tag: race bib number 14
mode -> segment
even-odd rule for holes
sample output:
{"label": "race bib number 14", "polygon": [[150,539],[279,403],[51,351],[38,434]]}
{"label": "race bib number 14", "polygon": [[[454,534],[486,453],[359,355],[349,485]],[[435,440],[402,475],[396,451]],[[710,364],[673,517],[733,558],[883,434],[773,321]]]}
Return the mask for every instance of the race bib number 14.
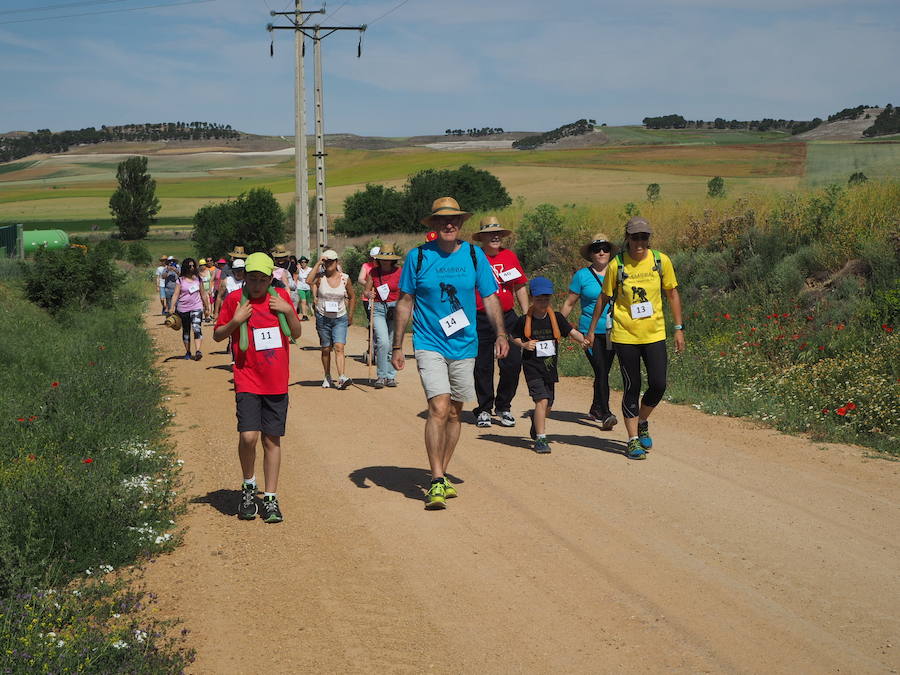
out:
{"label": "race bib number 14", "polygon": [[450,336],[470,325],[470,323],[464,311],[461,309],[440,319],[440,324],[446,336]]}

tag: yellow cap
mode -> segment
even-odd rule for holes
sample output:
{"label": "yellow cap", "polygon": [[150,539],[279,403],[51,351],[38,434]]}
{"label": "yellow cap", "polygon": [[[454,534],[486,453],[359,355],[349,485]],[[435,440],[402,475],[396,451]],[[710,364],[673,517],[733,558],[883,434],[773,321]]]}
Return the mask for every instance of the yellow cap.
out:
{"label": "yellow cap", "polygon": [[268,276],[272,275],[274,267],[274,263],[271,257],[266,254],[261,252],[257,252],[249,255],[246,260],[245,272],[248,274],[255,271],[261,272]]}

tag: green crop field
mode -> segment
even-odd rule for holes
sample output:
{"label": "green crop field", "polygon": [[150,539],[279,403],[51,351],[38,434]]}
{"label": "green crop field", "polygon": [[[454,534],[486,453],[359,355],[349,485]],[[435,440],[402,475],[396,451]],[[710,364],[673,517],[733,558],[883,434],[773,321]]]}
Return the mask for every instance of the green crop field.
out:
{"label": "green crop field", "polygon": [[860,171],[870,178],[900,178],[900,142],[871,142],[849,143],[815,142],[808,144],[807,165],[805,182],[808,186],[815,187],[834,182],[845,184],[850,175]]}

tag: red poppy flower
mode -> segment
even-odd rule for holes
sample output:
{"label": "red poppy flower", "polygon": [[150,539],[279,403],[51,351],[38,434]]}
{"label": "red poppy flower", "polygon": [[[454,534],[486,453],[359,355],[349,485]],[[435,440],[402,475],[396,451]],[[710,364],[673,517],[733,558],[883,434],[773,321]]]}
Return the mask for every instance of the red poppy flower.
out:
{"label": "red poppy flower", "polygon": [[799,347],[800,350],[804,350],[808,345],[808,343],[804,342],[800,344]]}
{"label": "red poppy flower", "polygon": [[51,387],[54,388],[58,388],[60,383],[57,381],[55,381],[51,383]]}
{"label": "red poppy flower", "polygon": [[806,320],[809,321],[813,321],[814,319],[815,318],[811,315],[807,315],[809,316],[806,316]]}
{"label": "red poppy flower", "polygon": [[30,416],[28,419],[29,422],[32,422],[38,419],[37,416]]}
{"label": "red poppy flower", "polygon": [[98,348],[98,349],[102,351],[106,349],[107,348],[103,345],[99,345]]}
{"label": "red poppy flower", "polygon": [[892,333],[894,330],[895,329],[891,326],[887,325],[883,325],[883,329],[888,333]]}
{"label": "red poppy flower", "polygon": [[93,463],[93,459],[91,458],[86,458],[82,460],[82,463],[89,464]]}
{"label": "red poppy flower", "polygon": [[758,330],[757,327],[751,327],[750,330],[752,332],[756,332]]}
{"label": "red poppy flower", "polygon": [[726,352],[722,351],[720,351],[720,356],[725,356],[726,354]]}
{"label": "red poppy flower", "polygon": [[730,314],[728,313],[726,313],[723,315],[726,320],[730,320],[732,318]]}
{"label": "red poppy flower", "polygon": [[851,411],[856,409],[857,405],[856,404],[852,402],[848,402],[845,406],[847,410]]}
{"label": "red poppy flower", "polygon": [[830,410],[826,408],[824,409],[822,409],[821,413],[824,414],[829,414],[830,412]]}
{"label": "red poppy flower", "polygon": [[802,336],[799,334],[794,334],[790,337],[794,340],[796,340],[800,338]]}
{"label": "red poppy flower", "polygon": [[27,460],[30,461],[35,461],[37,458],[35,454],[33,453],[29,453],[27,457]]}
{"label": "red poppy flower", "polygon": [[845,416],[847,413],[847,409],[844,407],[840,407],[835,410],[836,415]]}
{"label": "red poppy flower", "polygon": [[24,422],[25,420],[24,416],[16,419],[18,420],[16,421],[20,422]]}
{"label": "red poppy flower", "polygon": [[841,330],[845,329],[845,324],[841,323],[839,325],[838,323],[835,327],[836,330]]}
{"label": "red poppy flower", "polygon": [[819,351],[824,351],[825,349],[825,347],[821,345],[817,347]]}
{"label": "red poppy flower", "polygon": [[786,318],[790,316],[790,314],[788,313],[784,313],[780,315],[782,316],[780,317]]}

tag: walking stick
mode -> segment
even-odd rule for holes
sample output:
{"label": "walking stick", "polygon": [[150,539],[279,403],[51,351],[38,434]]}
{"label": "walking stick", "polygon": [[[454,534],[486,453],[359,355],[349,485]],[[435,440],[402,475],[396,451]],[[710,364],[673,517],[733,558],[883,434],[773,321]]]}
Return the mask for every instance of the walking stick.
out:
{"label": "walking stick", "polygon": [[372,382],[372,370],[374,354],[373,327],[374,308],[375,302],[373,297],[369,304],[369,343],[368,366],[368,378],[371,385]]}

